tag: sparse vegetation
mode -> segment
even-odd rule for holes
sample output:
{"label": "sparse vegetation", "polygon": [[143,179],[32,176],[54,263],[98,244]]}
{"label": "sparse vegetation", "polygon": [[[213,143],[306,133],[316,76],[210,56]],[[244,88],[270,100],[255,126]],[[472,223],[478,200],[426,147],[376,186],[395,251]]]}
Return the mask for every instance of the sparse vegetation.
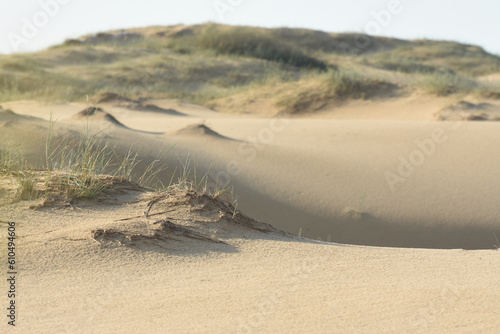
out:
{"label": "sparse vegetation", "polygon": [[458,75],[446,73],[430,73],[422,76],[418,82],[418,86],[428,93],[433,94],[439,96],[445,96],[450,94],[459,92],[464,93],[470,92],[478,88],[477,84],[473,79],[469,79]]}
{"label": "sparse vegetation", "polygon": [[36,179],[33,174],[33,171],[24,157],[23,148],[19,145],[8,143],[0,151],[0,175],[13,177],[17,182],[18,186],[17,193],[15,197],[19,199],[28,200],[37,197],[36,184]]}
{"label": "sparse vegetation", "polygon": [[457,74],[467,77],[475,77],[500,71],[500,57],[487,53],[480,47],[445,41],[441,42],[435,41],[422,40],[417,41],[388,50],[362,57],[365,62],[373,66],[386,69],[392,71],[399,71],[407,73],[430,73],[439,72],[443,74]]}
{"label": "sparse vegetation", "polygon": [[[145,28],[127,32],[104,33],[73,40],[41,52],[27,55],[0,56],[0,102],[25,99],[35,99],[45,101],[81,101],[86,94],[93,95],[103,92],[113,92],[133,99],[146,98],[172,98],[209,106],[217,106],[221,99],[248,92],[252,94],[259,88],[303,81],[313,77],[322,82],[326,74],[337,73],[330,85],[321,85],[321,91],[307,93],[307,87],[300,93],[290,92],[290,96],[296,95],[312,101],[328,98],[362,98],[372,95],[379,84],[390,91],[396,86],[403,87],[409,91],[421,88],[430,94],[443,95],[473,91],[490,98],[500,98],[499,90],[475,86],[475,77],[500,71],[500,57],[489,54],[479,47],[455,43],[423,40],[407,41],[378,37],[365,37],[355,34],[333,34],[305,29],[234,27],[212,24],[193,26]],[[355,52],[346,52],[356,39],[366,41],[366,45]],[[368,79],[372,70],[382,74],[383,80]],[[334,71],[350,67],[351,78],[345,77],[345,71]],[[293,101],[283,101],[282,105],[295,105]],[[414,77],[421,77],[415,85]],[[233,109],[242,106],[232,105]]]}
{"label": "sparse vegetation", "polygon": [[314,111],[330,103],[337,103],[347,99],[366,99],[378,96],[384,96],[389,95],[397,89],[396,85],[374,78],[364,77],[355,73],[342,70],[330,70],[329,72],[319,77],[321,79],[315,81],[311,84],[302,84],[298,82],[299,87],[297,91],[293,91],[288,95],[277,101],[277,106],[283,108],[281,113],[292,114]]}
{"label": "sparse vegetation", "polygon": [[24,170],[26,163],[23,152],[21,146],[12,144],[13,143],[7,143],[4,148],[0,152],[0,172],[3,174],[7,174],[11,175],[17,172]]}
{"label": "sparse vegetation", "polygon": [[61,200],[65,202],[71,202],[77,199],[94,199],[110,188],[120,183],[133,183],[137,186],[164,192],[175,190],[194,191],[210,195],[215,198],[222,197],[236,206],[236,201],[232,195],[232,187],[217,180],[211,180],[207,171],[200,179],[195,163],[190,157],[181,163],[182,167],[177,182],[173,182],[176,171],[172,172],[172,177],[167,184],[158,175],[167,168],[163,158],[170,150],[161,151],[154,160],[141,169],[142,173],[136,174],[137,167],[140,161],[138,153],[130,150],[123,156],[117,154],[110,143],[100,131],[91,131],[92,116],[89,116],[86,128],[79,141],[63,140],[57,140],[57,145],[54,144],[54,121],[50,122],[46,145],[44,168],[36,168],[28,164],[21,146],[10,144],[3,146],[0,152],[0,176],[10,177],[17,183],[18,187],[14,200],[32,200],[42,197],[47,201]]}
{"label": "sparse vegetation", "polygon": [[[162,153],[146,167],[144,172],[140,175],[134,175],[135,168],[139,162],[138,155],[130,152],[124,157],[119,156],[101,132],[92,130],[87,122],[87,128],[78,142],[64,139],[58,141],[56,146],[53,142],[53,130],[54,122],[51,121],[46,144],[44,169],[37,169],[27,163],[22,151],[22,147],[14,145],[6,145],[0,152],[0,174],[15,177],[19,186],[17,198],[25,200],[43,196],[47,198],[55,197],[70,201],[81,198],[95,198],[110,186],[117,182],[135,182],[140,186],[158,189],[166,187],[157,175],[167,167],[161,160],[168,150]],[[92,121],[90,115],[88,122]]]}
{"label": "sparse vegetation", "polygon": [[494,232],[495,241],[496,239],[496,244],[493,246],[498,250],[500,250],[500,242],[495,233]]}
{"label": "sparse vegetation", "polygon": [[475,91],[476,94],[481,98],[500,99],[500,85],[498,84],[485,83],[479,82],[478,85],[477,89]]}
{"label": "sparse vegetation", "polygon": [[390,71],[393,71],[407,73],[430,73],[439,72],[439,70],[432,66],[422,64],[418,62],[407,59],[400,59],[402,60],[391,61],[383,60],[375,64],[376,67]]}
{"label": "sparse vegetation", "polygon": [[228,54],[245,56],[272,61],[303,68],[309,68],[323,70],[327,69],[328,65],[324,62],[307,55],[296,46],[258,30],[253,30],[246,28],[238,28],[225,31],[220,31],[216,29],[209,29],[199,37],[200,45],[213,50],[220,54]]}

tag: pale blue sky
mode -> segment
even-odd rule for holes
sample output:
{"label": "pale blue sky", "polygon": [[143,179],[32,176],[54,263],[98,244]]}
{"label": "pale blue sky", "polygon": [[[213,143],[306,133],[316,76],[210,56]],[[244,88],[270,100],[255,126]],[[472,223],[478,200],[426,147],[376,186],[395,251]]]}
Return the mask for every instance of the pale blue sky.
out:
{"label": "pale blue sky", "polygon": [[[236,25],[304,27],[332,32],[364,32],[368,26],[379,35],[412,39],[421,38],[453,40],[483,46],[487,51],[500,54],[500,39],[498,35],[500,31],[500,0],[352,0],[348,1],[332,0],[287,1],[283,0],[128,0],[0,0],[0,53],[10,53],[14,51],[13,45],[17,43],[17,52],[24,52],[42,49],[54,44],[89,33],[113,29],[154,25],[190,24],[210,21]],[[371,13],[386,10],[390,6],[396,14],[391,14],[391,18],[384,17],[383,24],[377,22]],[[61,3],[58,9],[51,6],[47,7],[52,17],[43,13],[41,3]],[[23,34],[22,27],[37,22],[39,26],[35,32],[28,29]],[[227,9],[224,13],[218,13],[214,4]]]}

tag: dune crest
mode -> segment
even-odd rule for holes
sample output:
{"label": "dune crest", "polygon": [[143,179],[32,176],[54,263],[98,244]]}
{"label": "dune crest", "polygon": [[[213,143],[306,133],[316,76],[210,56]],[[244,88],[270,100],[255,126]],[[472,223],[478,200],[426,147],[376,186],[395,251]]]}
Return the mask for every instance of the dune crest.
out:
{"label": "dune crest", "polygon": [[108,113],[103,109],[99,107],[91,107],[81,110],[71,118],[80,120],[85,119],[91,118],[92,120],[101,121],[105,121],[117,126],[125,128],[128,128],[119,121],[112,115]]}
{"label": "dune crest", "polygon": [[232,139],[225,136],[224,136],[213,130],[204,124],[202,123],[199,123],[195,124],[191,124],[184,127],[176,131],[173,132],[178,135],[199,136],[204,136],[221,139],[227,139],[231,140]]}
{"label": "dune crest", "polygon": [[115,107],[120,107],[132,110],[140,111],[144,111],[157,112],[166,114],[174,116],[185,116],[184,114],[176,110],[172,109],[165,109],[153,104],[145,104],[141,99],[137,100],[134,100],[113,92],[102,92],[95,95],[90,100],[97,105],[100,104],[110,104]]}
{"label": "dune crest", "polygon": [[12,125],[23,121],[31,124],[35,124],[40,122],[44,122],[44,120],[40,118],[36,117],[19,114],[15,112],[11,109],[4,109],[1,105],[0,108],[0,127],[9,127]]}
{"label": "dune crest", "polygon": [[0,104],[0,112],[5,113],[11,115],[16,115],[13,111],[9,109],[4,109]]}

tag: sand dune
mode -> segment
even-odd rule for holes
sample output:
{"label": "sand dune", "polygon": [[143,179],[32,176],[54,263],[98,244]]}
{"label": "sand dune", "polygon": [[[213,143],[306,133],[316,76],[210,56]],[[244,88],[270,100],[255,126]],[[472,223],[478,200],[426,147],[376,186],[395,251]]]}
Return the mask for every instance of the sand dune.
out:
{"label": "sand dune", "polygon": [[[282,332],[375,332],[414,333],[471,332],[494,333],[500,326],[497,309],[500,305],[498,250],[500,206],[499,122],[403,120],[388,112],[385,119],[351,120],[319,117],[284,119],[253,116],[224,115],[206,108],[172,101],[153,101],[159,108],[178,110],[187,117],[108,106],[95,108],[95,125],[117,153],[124,154],[131,148],[139,151],[142,171],[161,152],[170,151],[162,158],[170,167],[159,176],[167,181],[190,158],[201,176],[207,172],[212,181],[230,182],[238,199],[238,212],[221,201],[181,190],[164,197],[127,184],[106,193],[101,199],[27,209],[39,205],[36,201],[10,202],[15,186],[10,179],[0,179],[0,221],[18,221],[22,244],[22,327],[28,332]],[[26,147],[26,153],[34,163],[42,161],[51,110],[55,119],[54,139],[77,138],[83,131],[82,123],[73,117],[85,118],[88,111],[83,103],[51,106],[24,101],[5,104],[15,112],[0,111],[0,140],[14,139]],[[431,116],[437,111],[434,104],[421,112]],[[374,111],[382,118],[383,109]]]}
{"label": "sand dune", "polygon": [[0,106],[0,118],[1,126],[3,127],[7,127],[11,125],[15,122],[22,121],[28,122],[30,121],[34,122],[41,121],[41,119],[36,117],[21,115],[14,112],[10,109],[5,109]]}
{"label": "sand dune", "polygon": [[[195,25],[157,26],[96,33],[33,53],[0,56],[0,228],[2,275],[0,282],[2,318],[0,334],[13,331],[8,321],[16,314],[14,331],[25,333],[497,333],[500,328],[500,134],[500,58],[478,46],[438,40],[404,40],[353,33],[336,34],[305,29],[232,26],[210,23]],[[393,3],[374,17],[380,24],[399,9]],[[218,11],[237,7],[234,0],[224,9],[221,1],[211,1]]]}
{"label": "sand dune", "polygon": [[118,121],[115,117],[110,114],[105,112],[102,108],[98,107],[89,107],[79,112],[73,116],[74,119],[85,120],[90,119],[98,121],[106,121],[112,124],[117,126],[127,128],[123,124]]}
{"label": "sand dune", "polygon": [[175,135],[202,137],[208,137],[220,139],[226,139],[230,140],[232,139],[224,136],[223,136],[210,128],[204,124],[198,124],[200,123],[196,124],[191,124],[173,132]]}
{"label": "sand dune", "polygon": [[[495,242],[495,234],[500,235],[498,225],[500,190],[500,179],[496,169],[499,159],[496,149],[499,143],[497,122],[473,122],[363,121],[300,119],[271,120],[262,118],[220,117],[208,118],[212,111],[206,110],[202,114],[194,109],[192,117],[180,118],[158,115],[153,118],[145,117],[138,111],[120,115],[120,122],[126,126],[133,125],[138,131],[163,131],[165,135],[134,133],[124,128],[110,128],[106,130],[117,150],[126,153],[131,146],[138,150],[144,161],[154,159],[160,151],[172,148],[172,152],[164,157],[170,167],[162,177],[169,180],[174,169],[189,157],[195,161],[200,176],[209,171],[210,177],[221,182],[230,181],[240,201],[240,208],[260,220],[269,222],[283,230],[315,239],[362,245],[401,247],[490,249]],[[59,136],[64,136],[65,128],[75,131],[78,127],[61,123]],[[200,116],[204,117],[206,124],[196,123]]]}
{"label": "sand dune", "polygon": [[81,201],[69,206],[44,207],[35,211],[27,208],[31,203],[25,201],[2,207],[0,219],[16,220],[23,247],[18,255],[22,260],[22,292],[19,296],[19,327],[25,332],[55,333],[106,332],[280,332],[284,329],[291,332],[387,332],[440,333],[448,331],[494,333],[500,324],[497,312],[500,294],[496,287],[499,282],[498,251],[433,250],[357,247],[314,241],[289,235],[239,214],[233,217],[233,209],[220,201],[181,190],[160,196],[137,188],[118,192],[99,201]]}

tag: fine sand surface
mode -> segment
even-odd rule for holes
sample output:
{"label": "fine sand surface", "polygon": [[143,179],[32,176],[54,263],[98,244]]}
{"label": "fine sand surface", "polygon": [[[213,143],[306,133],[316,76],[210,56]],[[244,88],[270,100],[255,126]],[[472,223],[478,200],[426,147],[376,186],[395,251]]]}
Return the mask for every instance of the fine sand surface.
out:
{"label": "fine sand surface", "polygon": [[[500,235],[500,174],[497,169],[500,164],[500,122],[441,122],[433,120],[392,120],[392,110],[383,121],[379,118],[388,102],[371,105],[378,119],[352,120],[329,118],[295,118],[245,117],[218,113],[202,107],[169,101],[151,101],[163,110],[178,111],[175,116],[170,113],[134,110],[107,104],[99,105],[104,111],[86,119],[80,114],[85,105],[43,105],[27,101],[3,104],[20,115],[9,115],[2,128],[4,136],[27,143],[27,150],[35,160],[41,161],[51,112],[57,121],[54,127],[56,138],[78,137],[86,128],[101,129],[118,151],[124,154],[131,148],[139,151],[143,168],[163,151],[170,150],[164,158],[170,168],[161,177],[168,182],[173,172],[189,159],[202,176],[209,170],[211,178],[224,182],[230,180],[239,201],[239,209],[256,219],[270,223],[283,230],[310,238],[343,243],[378,246],[432,248],[491,249]],[[432,103],[417,102],[431,118],[435,113],[453,102],[436,100]]]}
{"label": "fine sand surface", "polygon": [[[101,131],[118,152],[125,154],[129,149],[139,150],[143,168],[164,150],[169,169],[161,175],[166,181],[189,158],[199,174],[230,181],[238,198],[238,210],[289,234],[240,216],[233,218],[215,202],[180,192],[175,197],[159,201],[175,211],[145,218],[146,204],[153,194],[129,186],[108,194],[104,199],[32,210],[28,201],[8,204],[9,180],[1,181],[0,221],[17,221],[19,238],[19,331],[29,333],[228,332],[497,333],[500,323],[500,253],[494,249],[500,238],[500,135],[500,122],[476,121],[464,122],[436,121],[436,113],[455,104],[458,100],[409,100],[350,104],[328,113],[297,118],[272,118],[268,115],[230,115],[175,101],[149,101],[158,108],[132,108],[105,102],[93,118],[80,117],[85,104],[43,104],[26,100],[1,104],[14,112],[0,112],[0,140],[22,143],[32,162],[42,161],[52,111],[55,141],[78,137],[87,128]],[[174,228],[166,223],[154,224],[162,219],[185,227]],[[350,110],[359,110],[356,119],[348,116]]]}

